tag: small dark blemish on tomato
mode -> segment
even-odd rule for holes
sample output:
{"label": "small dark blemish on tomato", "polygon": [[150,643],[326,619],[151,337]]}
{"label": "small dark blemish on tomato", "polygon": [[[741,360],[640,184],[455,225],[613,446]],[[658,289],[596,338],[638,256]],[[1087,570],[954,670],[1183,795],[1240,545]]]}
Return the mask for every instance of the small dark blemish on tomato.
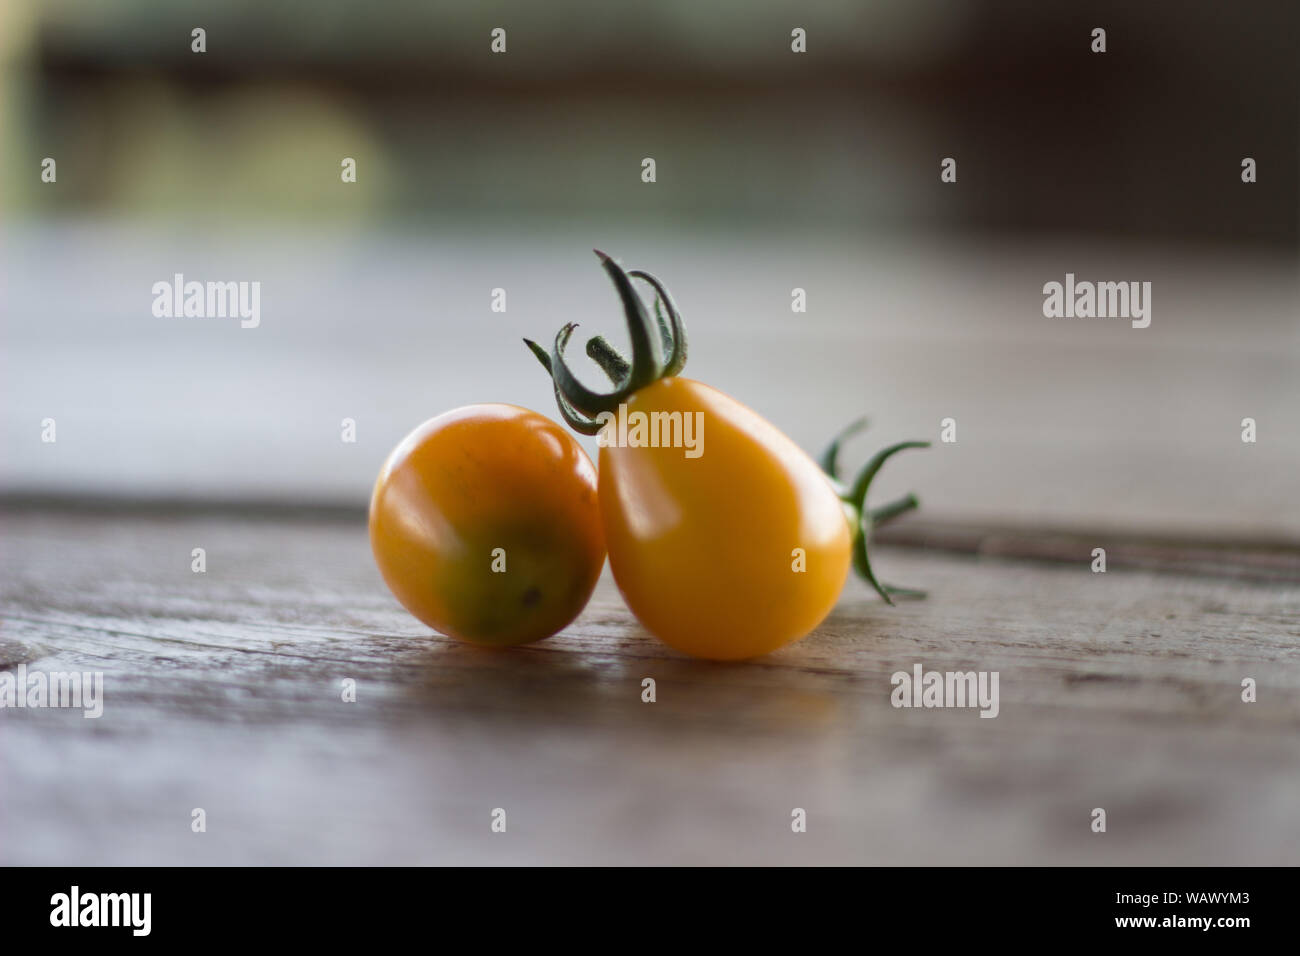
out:
{"label": "small dark blemish on tomato", "polygon": [[540,589],[535,586],[531,586],[522,595],[522,602],[525,607],[532,607],[540,602],[542,595]]}

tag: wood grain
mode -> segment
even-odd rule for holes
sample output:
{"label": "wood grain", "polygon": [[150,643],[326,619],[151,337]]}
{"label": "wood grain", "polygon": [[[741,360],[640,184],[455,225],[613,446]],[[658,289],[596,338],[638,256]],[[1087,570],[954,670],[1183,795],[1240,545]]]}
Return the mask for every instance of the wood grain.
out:
{"label": "wood grain", "polygon": [[[490,652],[432,635],[395,605],[373,570],[363,524],[353,519],[10,508],[3,512],[0,669],[103,670],[106,711],[97,721],[70,710],[0,710],[0,862],[89,864],[382,863],[867,863],[1300,864],[1300,588],[1295,581],[1182,575],[1123,568],[1092,575],[1086,563],[1047,563],[885,546],[876,559],[887,579],[930,589],[931,599],[887,608],[854,583],[824,627],[803,642],[752,663],[719,666],[680,657],[631,621],[609,579],[567,632],[530,648]],[[999,671],[1000,715],[890,707],[890,675],[920,662],[926,669]],[[1258,680],[1258,703],[1240,702],[1241,678]],[[1091,809],[1107,809],[1108,833],[1089,832]],[[208,573],[190,572],[191,548],[207,549]],[[808,833],[791,833],[792,808],[808,810]],[[506,808],[508,832],[492,834],[489,813]],[[208,832],[190,832],[192,808],[206,809]],[[357,702],[341,702],[340,680],[357,680]],[[641,702],[642,678],[657,680],[657,702]]]}

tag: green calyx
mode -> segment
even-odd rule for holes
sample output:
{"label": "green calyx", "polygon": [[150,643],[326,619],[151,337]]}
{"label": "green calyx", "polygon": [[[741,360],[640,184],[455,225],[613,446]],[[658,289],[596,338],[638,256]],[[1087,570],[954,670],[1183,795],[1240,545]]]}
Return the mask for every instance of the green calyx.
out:
{"label": "green calyx", "polygon": [[[614,412],[631,394],[661,378],[678,375],[685,366],[687,351],[684,326],[670,295],[657,278],[641,270],[626,272],[611,258],[598,250],[594,250],[611,278],[623,304],[632,351],[630,362],[600,335],[589,340],[586,349],[588,356],[602,368],[614,387],[610,392],[596,392],[579,382],[564,357],[564,350],[577,325],[569,322],[557,332],[552,348],[549,352],[528,338],[523,340],[552,378],[558,407],[567,424],[582,434],[595,435],[603,425],[596,417],[603,412]],[[655,290],[653,319],[632,283],[633,278],[642,279]]]}
{"label": "green calyx", "polygon": [[885,462],[895,454],[905,449],[930,447],[930,442],[911,441],[899,443],[882,449],[865,464],[850,484],[842,483],[839,471],[839,451],[844,441],[865,429],[868,420],[859,418],[836,435],[819,460],[820,466],[828,476],[844,504],[853,532],[853,565],[857,573],[868,582],[887,603],[894,605],[894,597],[920,598],[925,596],[925,592],[881,584],[875,576],[870,563],[867,546],[872,529],[919,507],[919,500],[912,493],[875,509],[867,509],[866,497],[871,484]]}

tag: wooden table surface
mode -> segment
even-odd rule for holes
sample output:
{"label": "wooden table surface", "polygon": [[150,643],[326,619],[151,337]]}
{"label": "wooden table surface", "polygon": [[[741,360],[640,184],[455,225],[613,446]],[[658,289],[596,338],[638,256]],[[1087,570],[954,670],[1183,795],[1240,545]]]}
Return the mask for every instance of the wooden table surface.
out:
{"label": "wooden table surface", "polygon": [[[607,575],[583,616],[564,634],[528,648],[486,651],[431,634],[397,606],[376,575],[360,513],[241,514],[218,509],[44,508],[10,501],[3,513],[0,667],[104,672],[104,715],[96,721],[71,710],[13,710],[0,714],[0,862],[11,864],[863,863],[1300,864],[1300,551],[1278,547],[1251,560],[1211,548],[1170,564],[1185,544],[1103,540],[1117,557],[1104,575],[1089,571],[1087,542],[902,521],[876,560],[888,578],[931,589],[929,600],[886,607],[855,582],[827,622],[805,641],[754,662],[726,665],[691,661],[652,639],[631,620]],[[999,671],[1000,713],[892,708],[890,674],[920,664],[926,669]],[[207,573],[190,571],[192,548],[206,548]],[[1258,681],[1258,702],[1241,702],[1242,678]],[[1090,831],[1094,807],[1107,810],[1107,833]],[[807,833],[791,832],[792,809],[807,810]],[[656,679],[657,701],[641,702],[642,678]],[[206,833],[190,832],[193,808],[206,811]],[[506,833],[491,832],[494,809],[506,810]],[[343,679],[356,680],[356,703],[342,701]]]}
{"label": "wooden table surface", "polygon": [[[1081,240],[942,242],[914,236],[702,235],[570,225],[545,231],[390,235],[340,230],[295,235],[76,222],[4,225],[10,268],[0,320],[0,669],[103,671],[106,702],[99,720],[59,709],[0,711],[0,863],[1300,863],[1300,309],[1293,256]],[[814,636],[761,660],[729,666],[693,662],[640,630],[608,579],[571,629],[537,646],[497,652],[459,645],[424,629],[388,595],[369,557],[363,505],[381,460],[402,435],[431,414],[472,401],[511,401],[553,414],[550,388],[519,337],[548,337],[564,319],[618,338],[615,296],[588,250],[596,243],[666,278],[688,320],[692,374],[742,399],[811,451],[846,420],[870,412],[874,430],[846,451],[849,466],[890,441],[937,437],[944,417],[956,419],[958,442],[900,458],[880,474],[876,502],[916,489],[924,508],[889,528],[875,561],[884,579],[929,589],[930,599],[889,609],[856,582]],[[175,274],[263,282],[262,325],[154,318],[150,286]],[[1044,318],[1041,287],[1066,275],[1153,281],[1153,324]],[[914,667],[1000,673],[1000,713],[892,708],[890,675]],[[509,289],[508,313],[488,309],[494,287]],[[1241,442],[1242,418],[1257,419],[1258,443]],[[1094,547],[1107,548],[1109,571],[1090,572]],[[807,290],[808,312],[791,313],[792,288]],[[207,549],[207,573],[190,572],[193,548]],[[40,441],[44,418],[57,419],[58,443]],[[792,809],[807,810],[807,833],[791,832]],[[1095,807],[1107,809],[1108,832],[1090,831]],[[356,421],[356,443],[340,441],[341,419]],[[1245,677],[1258,682],[1258,702],[1240,700]],[[641,702],[643,678],[657,680],[657,701]],[[493,809],[506,810],[507,832],[490,831]],[[191,832],[193,809],[206,810],[207,832]],[[341,700],[346,678],[357,681],[356,703]]]}
{"label": "wooden table surface", "polygon": [[[509,401],[555,416],[550,384],[520,338],[548,341],[566,320],[625,342],[615,293],[589,250],[596,244],[665,279],[685,316],[691,343],[687,374],[729,392],[814,452],[848,421],[870,414],[873,429],[845,451],[853,463],[892,441],[929,438],[935,450],[882,470],[875,489],[882,501],[915,489],[929,518],[1300,541],[1300,416],[1300,298],[1295,257],[1260,252],[1072,239],[960,242],[891,235],[700,235],[682,230],[654,233],[568,224],[539,233],[395,234],[346,230],[213,232],[75,222],[56,225],[0,224],[0,242],[11,262],[0,315],[0,492],[364,504],[383,457],[409,430],[436,413],[472,402]],[[154,317],[150,286],[179,272],[194,277],[248,277],[262,282],[262,324]],[[1042,286],[1067,274],[1152,281],[1153,318],[1145,330],[1121,320],[1045,319]],[[577,372],[596,386],[600,375],[575,348]],[[489,311],[493,288],[507,290],[507,313]],[[956,421],[956,443],[938,444],[943,419]],[[1240,441],[1245,416],[1258,422],[1258,442]],[[808,312],[791,312],[791,289],[805,289]],[[58,443],[40,441],[45,418],[57,420]],[[340,441],[342,419],[355,421],[355,443]]]}

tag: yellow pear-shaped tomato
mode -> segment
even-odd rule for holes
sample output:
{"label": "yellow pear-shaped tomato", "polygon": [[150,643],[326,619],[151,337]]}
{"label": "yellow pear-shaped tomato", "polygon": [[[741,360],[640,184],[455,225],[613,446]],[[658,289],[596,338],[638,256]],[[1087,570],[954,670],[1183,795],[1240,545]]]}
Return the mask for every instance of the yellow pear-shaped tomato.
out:
{"label": "yellow pear-shaped tomato", "polygon": [[[577,325],[568,323],[559,330],[549,351],[527,338],[525,343],[551,377],[558,410],[571,429],[599,437],[599,509],[614,577],[630,609],[648,630],[670,645],[691,655],[716,660],[744,659],[769,652],[809,634],[833,608],[851,566],[891,605],[894,595],[923,596],[921,592],[881,584],[872,571],[867,542],[872,529],[919,506],[914,494],[872,510],[865,505],[870,485],[885,461],[904,449],[926,447],[926,442],[899,442],[876,453],[847,485],[840,483],[838,457],[841,443],[866,425],[861,419],[838,434],[817,464],[769,422],[724,393],[679,375],[687,359],[685,328],[670,294],[658,279],[643,270],[626,271],[609,256],[596,252],[622,301],[631,345],[630,361],[600,336],[588,339],[586,352],[614,384],[611,392],[596,392],[576,378],[563,353]],[[632,285],[633,278],[649,284],[656,293],[654,318]]]}
{"label": "yellow pear-shaped tomato", "polygon": [[[771,423],[724,393],[691,379],[660,379],[634,393],[599,435],[599,505],[613,574],[629,608],[649,631],[676,649],[698,657],[720,660],[742,659],[770,652],[811,632],[832,609],[849,573],[853,533],[842,500],[816,463]],[[656,440],[660,447],[644,447],[645,440]],[[696,447],[683,447],[689,437]]]}
{"label": "yellow pear-shaped tomato", "polygon": [[587,603],[603,565],[605,552],[599,518],[595,466],[577,442],[560,425],[528,409],[503,404],[467,405],[423,423],[402,441],[385,462],[372,494],[369,528],[373,553],[384,579],[402,605],[424,623],[445,634],[474,643],[508,645],[536,641],[556,633],[572,621]]}

